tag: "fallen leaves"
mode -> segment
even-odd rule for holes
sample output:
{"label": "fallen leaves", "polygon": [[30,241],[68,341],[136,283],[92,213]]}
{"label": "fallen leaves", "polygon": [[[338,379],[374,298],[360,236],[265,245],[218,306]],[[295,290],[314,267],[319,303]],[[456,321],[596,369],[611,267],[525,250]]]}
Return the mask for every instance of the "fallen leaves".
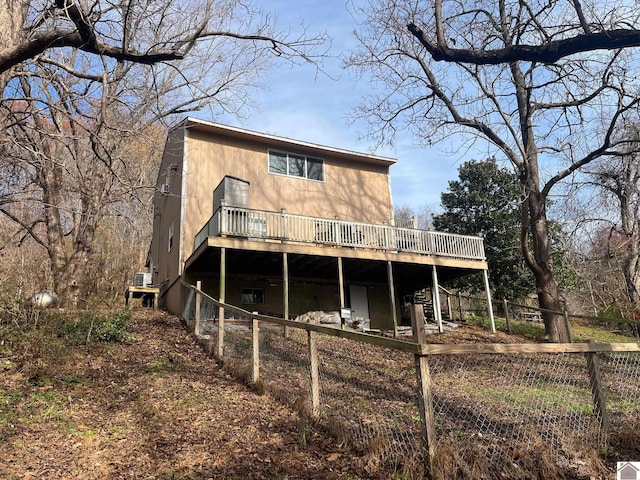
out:
{"label": "fallen leaves", "polygon": [[73,347],[65,361],[42,372],[47,383],[34,385],[15,364],[0,374],[0,392],[12,392],[11,409],[2,410],[5,421],[0,422],[0,478],[76,479],[183,478],[310,479],[371,478],[357,468],[357,457],[347,452],[337,453],[332,439],[316,434],[306,450],[298,444],[299,420],[296,414],[268,396],[259,396],[221,372],[186,333],[178,319],[160,311],[140,310],[135,313],[132,328],[135,337],[127,343],[107,346],[95,345]]}

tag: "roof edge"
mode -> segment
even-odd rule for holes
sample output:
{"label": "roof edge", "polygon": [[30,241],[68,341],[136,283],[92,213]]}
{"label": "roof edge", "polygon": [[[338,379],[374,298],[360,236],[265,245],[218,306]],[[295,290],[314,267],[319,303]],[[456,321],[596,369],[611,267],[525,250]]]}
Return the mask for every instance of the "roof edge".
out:
{"label": "roof edge", "polygon": [[388,157],[379,156],[365,153],[318,144],[254,131],[242,128],[225,125],[199,119],[192,117],[186,117],[170,129],[170,131],[179,128],[199,127],[200,128],[239,137],[254,138],[266,141],[270,141],[293,146],[299,146],[329,153],[339,156],[355,158],[367,163],[374,163],[382,165],[390,166],[396,163],[396,159]]}

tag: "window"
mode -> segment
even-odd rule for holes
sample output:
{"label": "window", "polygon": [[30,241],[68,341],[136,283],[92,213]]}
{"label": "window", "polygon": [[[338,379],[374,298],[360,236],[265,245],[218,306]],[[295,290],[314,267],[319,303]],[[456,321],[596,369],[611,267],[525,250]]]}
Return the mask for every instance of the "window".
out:
{"label": "window", "polygon": [[324,181],[324,159],[309,157],[303,155],[273,151],[269,151],[269,172],[271,173],[320,181]]}
{"label": "window", "polygon": [[174,227],[172,223],[169,228],[168,235],[168,252],[171,252],[173,247]]}
{"label": "window", "polygon": [[263,289],[253,288],[244,288],[242,291],[241,304],[264,304],[264,293]]}

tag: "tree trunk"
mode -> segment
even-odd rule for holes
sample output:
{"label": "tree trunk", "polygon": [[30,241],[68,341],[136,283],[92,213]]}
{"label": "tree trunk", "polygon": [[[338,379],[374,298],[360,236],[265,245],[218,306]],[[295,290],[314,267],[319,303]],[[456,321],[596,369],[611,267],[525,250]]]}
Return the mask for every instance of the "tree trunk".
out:
{"label": "tree trunk", "polygon": [[[570,335],[564,320],[558,285],[554,276],[549,236],[548,221],[546,215],[546,200],[540,192],[530,192],[528,199],[528,210],[530,222],[531,236],[533,247],[533,262],[530,266],[536,282],[536,291],[544,322],[546,335],[549,341],[565,343],[570,341]],[[523,245],[523,251],[528,255],[528,245]],[[526,236],[523,241],[527,241]]]}
{"label": "tree trunk", "polygon": [[639,285],[640,281],[638,269],[638,262],[640,254],[637,244],[637,235],[632,233],[629,237],[628,251],[625,256],[622,267],[628,301],[628,311],[623,313],[630,318],[634,318],[636,312],[640,304],[640,290]]}
{"label": "tree trunk", "polygon": [[[518,107],[519,123],[524,149],[524,157],[520,159],[511,158],[520,171],[520,182],[523,188],[523,208],[521,245],[524,259],[534,275],[539,305],[542,310],[546,336],[550,342],[570,342],[570,336],[565,324],[561,309],[559,290],[553,270],[548,222],[546,214],[546,195],[540,190],[539,160],[530,104],[530,93],[527,82],[518,62],[509,64],[513,79]],[[529,250],[529,237],[526,233],[526,226],[528,226],[533,247],[533,256]]]}
{"label": "tree trunk", "polygon": [[[19,39],[23,33],[23,26],[28,6],[28,2],[20,0],[0,0],[0,33],[0,52],[19,43]],[[3,91],[10,77],[10,72],[4,72],[0,74],[0,91]]]}

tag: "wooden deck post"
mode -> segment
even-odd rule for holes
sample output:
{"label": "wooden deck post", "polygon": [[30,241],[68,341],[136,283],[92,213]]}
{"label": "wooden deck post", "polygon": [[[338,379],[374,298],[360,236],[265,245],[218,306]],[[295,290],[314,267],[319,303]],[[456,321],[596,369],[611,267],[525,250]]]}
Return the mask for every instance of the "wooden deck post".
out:
{"label": "wooden deck post", "polygon": [[442,316],[440,300],[438,278],[437,273],[437,269],[434,264],[432,267],[432,304],[434,313],[434,317],[437,323],[439,332],[442,333],[444,330],[442,320]]}
{"label": "wooden deck post", "polygon": [[[337,257],[338,271],[339,290],[340,300],[340,309],[345,308],[345,300],[344,283],[343,270],[342,257]],[[341,318],[341,327],[343,330],[345,326],[344,323],[344,319]]]}
{"label": "wooden deck post", "polygon": [[[598,420],[603,431],[606,432],[608,428],[608,417],[606,409],[606,402],[598,360],[596,352],[587,352],[586,355],[593,401],[594,414],[598,415]],[[589,343],[595,343],[595,340],[590,340]]]}
{"label": "wooden deck post", "polygon": [[458,301],[459,316],[459,320],[460,322],[464,322],[463,310],[462,305],[462,296],[460,292],[458,291],[457,295]]}
{"label": "wooden deck post", "polygon": [[200,337],[201,331],[200,332],[201,310],[201,299],[200,295],[201,285],[201,281],[196,281],[195,305],[195,318],[194,333],[196,337]]}
{"label": "wooden deck post", "polygon": [[[220,265],[219,296],[219,300],[221,303],[225,303],[226,284],[226,248],[222,247],[220,250]],[[222,359],[224,356],[224,319],[225,311],[223,306],[219,306],[218,311],[218,358]]]}
{"label": "wooden deck post", "polygon": [[310,365],[311,405],[311,414],[313,418],[317,418],[320,413],[320,390],[319,367],[319,361],[317,347],[317,332],[309,330],[307,331],[308,337],[308,345]]}
{"label": "wooden deck post", "polygon": [[483,270],[483,276],[486,294],[487,296],[487,309],[490,321],[491,329],[492,333],[496,333],[495,322],[493,311],[491,296],[491,292],[490,290],[487,270]]}
{"label": "wooden deck post", "polygon": [[389,287],[390,300],[391,310],[393,325],[393,337],[396,338],[398,337],[398,323],[397,318],[396,303],[394,283],[393,270],[391,261],[387,261],[387,272]]}
{"label": "wooden deck post", "polygon": [[[283,254],[283,318],[287,321],[289,318],[289,284],[288,261],[288,255],[285,251]],[[288,327],[284,326],[283,329],[283,334],[286,339],[288,336]]]}
{"label": "wooden deck post", "polygon": [[259,323],[258,319],[254,317],[252,320],[252,358],[251,381],[253,384],[257,383],[259,379]]}
{"label": "wooden deck post", "polygon": [[[431,471],[431,467],[435,454],[435,443],[436,439],[435,422],[435,415],[433,407],[433,395],[429,368],[428,357],[416,354],[414,357],[418,390],[418,407],[420,415],[423,438],[425,443],[425,449],[427,454],[425,458],[427,470]],[[414,337],[414,341],[421,344],[426,343],[426,335],[424,323],[424,312],[421,305],[412,305],[411,312],[411,320]]]}

